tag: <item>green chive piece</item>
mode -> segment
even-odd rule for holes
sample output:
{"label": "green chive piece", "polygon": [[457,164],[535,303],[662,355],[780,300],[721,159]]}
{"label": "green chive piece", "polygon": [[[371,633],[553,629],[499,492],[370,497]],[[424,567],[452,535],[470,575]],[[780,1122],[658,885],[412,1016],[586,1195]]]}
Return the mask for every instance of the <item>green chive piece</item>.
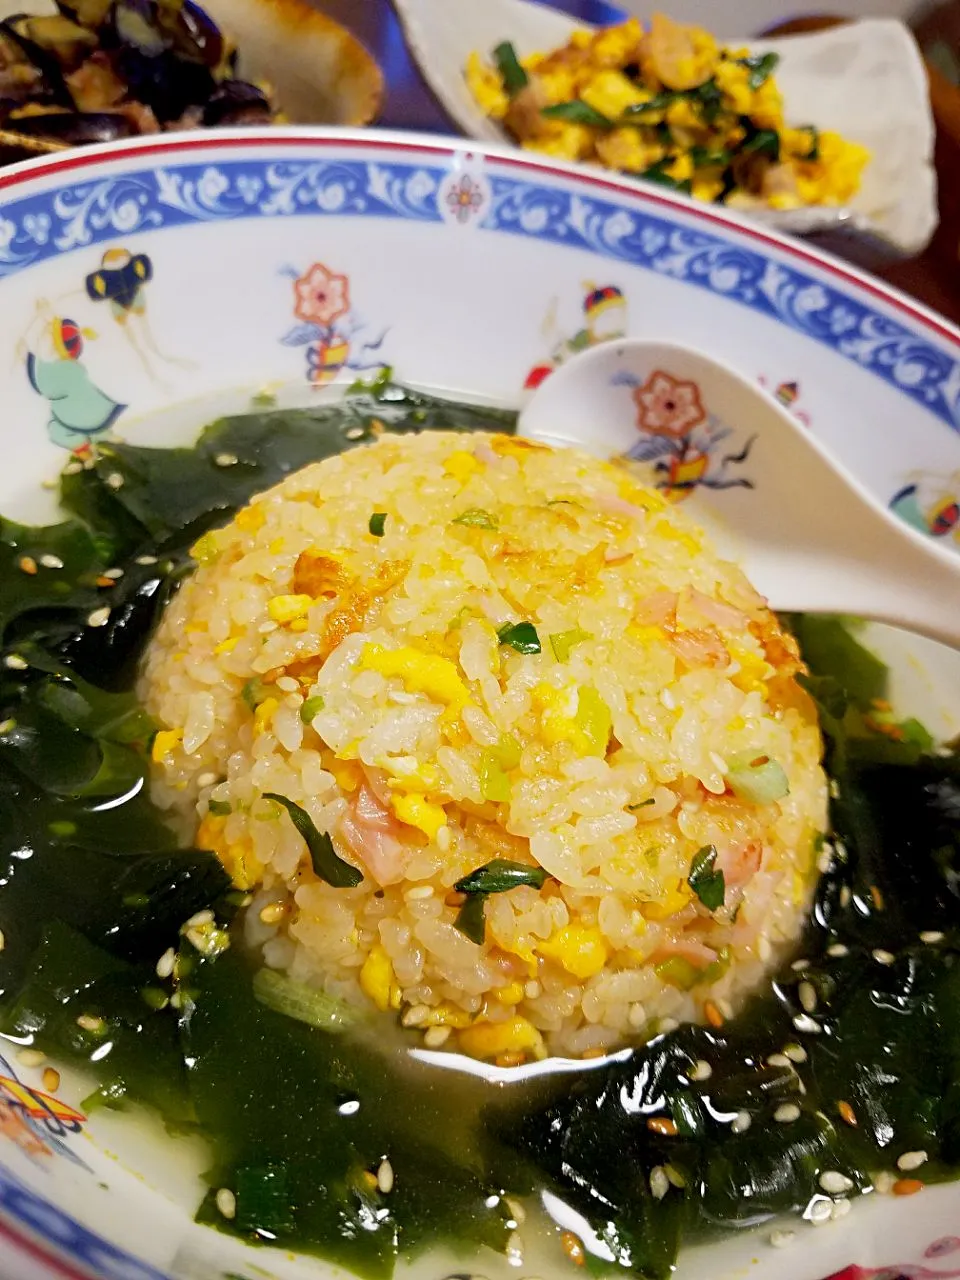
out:
{"label": "green chive piece", "polygon": [[715,846],[709,845],[701,848],[693,858],[687,882],[702,904],[713,913],[725,904],[725,878],[722,870],[714,870],[717,854]]}
{"label": "green chive piece", "polygon": [[368,526],[370,534],[376,537],[383,537],[385,532],[385,526],[387,517],[387,513],[381,512],[376,512],[371,515]]}
{"label": "green chive piece", "polygon": [[456,891],[471,894],[486,894],[505,892],[523,885],[541,889],[547,878],[547,873],[543,868],[504,859],[495,859],[474,870],[455,884]]}
{"label": "green chive piece", "polygon": [[287,798],[275,793],[263,793],[263,798],[278,803],[286,810],[298,832],[307,844],[315,874],[333,887],[342,888],[351,888],[360,884],[363,878],[362,872],[338,856],[335,851],[329,834],[320,832],[309,815],[303,808]]}
{"label": "green chive piece", "polygon": [[453,519],[452,523],[472,527],[494,530],[500,526],[497,518],[487,511],[482,509],[473,508],[465,511]]}
{"label": "green chive piece", "polygon": [[550,644],[555,657],[558,662],[566,662],[569,658],[571,650],[580,643],[593,637],[578,627],[570,630],[550,635]]}
{"label": "green chive piece", "polygon": [[498,630],[497,634],[500,644],[509,646],[522,654],[537,654],[541,652],[541,644],[535,627],[529,622],[522,622],[515,624],[506,624]]}
{"label": "green chive piece", "polygon": [[215,816],[228,816],[232,811],[232,805],[228,802],[215,799],[209,799],[208,804],[209,812]]}
{"label": "green chive piece", "polygon": [[596,128],[610,129],[614,127],[615,122],[583,101],[578,99],[541,108],[541,115],[546,118],[555,119]]}
{"label": "green chive piece", "polygon": [[309,725],[313,720],[325,707],[325,698],[321,695],[313,695],[305,700],[300,709],[299,715],[302,722]]}
{"label": "green chive piece", "polygon": [[493,57],[507,93],[512,98],[529,84],[528,75],[522,66],[513,44],[509,42],[502,42],[493,51]]}
{"label": "green chive piece", "polygon": [[486,895],[481,893],[469,895],[461,907],[455,922],[455,927],[478,946],[483,945],[485,938],[485,917]]}

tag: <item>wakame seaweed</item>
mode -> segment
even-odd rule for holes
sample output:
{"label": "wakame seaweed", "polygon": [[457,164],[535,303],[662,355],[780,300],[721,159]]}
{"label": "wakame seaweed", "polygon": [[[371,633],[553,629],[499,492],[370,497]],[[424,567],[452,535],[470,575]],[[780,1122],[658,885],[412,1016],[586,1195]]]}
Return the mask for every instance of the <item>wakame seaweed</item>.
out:
{"label": "wakame seaweed", "polygon": [[[386,1061],[379,1015],[341,1017],[335,1003],[264,969],[259,979],[234,923],[239,898],[213,855],[180,847],[148,798],[146,780],[154,728],[130,690],[157,617],[191,564],[188,547],[252,496],[297,468],[387,432],[438,428],[514,430],[514,414],[449,403],[398,387],[385,374],[335,406],[226,417],[205,430],[194,450],[102,446],[92,466],[71,465],[61,484],[65,523],[41,530],[0,522],[0,1027],[94,1073],[99,1085],[84,1106],[155,1106],[170,1127],[202,1132],[210,1150],[209,1191],[197,1216],[222,1230],[323,1255],[365,1276],[388,1279],[398,1257],[439,1242],[505,1249],[513,1221],[504,1196],[548,1187],[582,1215],[595,1235],[586,1242],[592,1269],[618,1266],[650,1280],[668,1276],[681,1243],[832,1200],[820,1178],[854,1196],[906,1151],[925,1151],[924,1182],[954,1176],[960,1163],[960,755],[932,752],[929,736],[912,720],[896,725],[885,702],[886,671],[839,619],[790,619],[812,671],[803,682],[820,707],[835,791],[816,902],[797,955],[735,1020],[671,1031],[605,1065],[501,1089],[398,1049]],[[484,895],[535,869],[494,862],[467,876],[474,935],[482,929]],[[203,955],[190,921],[210,909],[215,917],[201,928],[233,929],[234,946]],[[691,871],[708,906],[723,902],[708,848]],[[220,1188],[234,1193],[237,1216],[229,1222],[216,1207]],[[534,643],[518,624],[504,643]],[[388,1159],[393,1187],[376,1176]]]}

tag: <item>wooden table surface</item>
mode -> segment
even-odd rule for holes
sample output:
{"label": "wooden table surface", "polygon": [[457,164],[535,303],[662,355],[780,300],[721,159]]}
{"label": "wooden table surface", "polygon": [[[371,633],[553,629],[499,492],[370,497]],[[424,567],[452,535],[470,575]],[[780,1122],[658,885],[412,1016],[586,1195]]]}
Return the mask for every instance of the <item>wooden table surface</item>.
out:
{"label": "wooden table surface", "polygon": [[[387,84],[386,100],[378,124],[383,128],[412,129],[451,135],[459,132],[428,88],[406,46],[401,26],[390,0],[316,0],[326,12],[356,33],[377,59],[383,69]],[[960,261],[955,229],[960,223],[960,206],[941,228],[929,249],[920,258],[879,271],[880,276],[960,325]],[[555,7],[584,21],[598,24],[622,19],[622,11],[603,0],[551,0]],[[948,181],[945,201],[960,203],[960,185]],[[944,154],[944,172],[954,176],[956,152]]]}

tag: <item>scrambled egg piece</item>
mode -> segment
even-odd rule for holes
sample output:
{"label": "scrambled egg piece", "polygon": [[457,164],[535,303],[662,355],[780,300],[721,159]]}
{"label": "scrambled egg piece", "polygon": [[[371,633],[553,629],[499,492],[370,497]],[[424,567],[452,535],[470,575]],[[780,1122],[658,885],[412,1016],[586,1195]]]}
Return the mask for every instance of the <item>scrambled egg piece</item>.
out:
{"label": "scrambled egg piece", "polygon": [[484,114],[497,121],[526,149],[569,160],[593,161],[688,193],[701,200],[744,208],[765,206],[783,210],[808,205],[843,205],[858,191],[870,155],[866,148],[835,133],[786,124],[783,99],[774,77],[778,56],[722,47],[709,32],[654,13],[647,32],[636,19],[593,32],[578,29],[564,47],[519,58],[508,43],[498,46],[495,65],[475,51],[468,57],[464,79]]}

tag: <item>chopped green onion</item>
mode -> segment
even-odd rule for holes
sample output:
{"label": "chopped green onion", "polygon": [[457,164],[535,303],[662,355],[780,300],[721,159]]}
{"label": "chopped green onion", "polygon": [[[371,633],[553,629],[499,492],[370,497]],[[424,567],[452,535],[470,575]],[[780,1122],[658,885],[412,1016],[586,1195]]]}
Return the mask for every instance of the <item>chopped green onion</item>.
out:
{"label": "chopped green onion", "polygon": [[657,162],[638,175],[641,179],[652,182],[670,189],[686,193],[690,193],[692,189],[692,183],[690,179],[679,180],[674,178],[666,172],[666,166],[673,161],[666,159]]}
{"label": "chopped green onion", "polygon": [[543,868],[504,859],[494,859],[456,882],[455,887],[457,892],[472,894],[477,893],[487,894],[505,892],[517,887],[525,885],[541,889],[547,878],[547,873]]}
{"label": "chopped green onion", "polygon": [[270,690],[259,677],[253,677],[245,683],[241,691],[241,697],[251,712],[255,712],[259,705],[272,695]]}
{"label": "chopped green onion", "polygon": [[307,844],[315,874],[333,887],[350,888],[357,886],[363,879],[362,872],[338,856],[335,851],[329,834],[320,832],[307,812],[293,801],[275,793],[264,793],[263,798],[280,804],[286,810],[298,832]]}
{"label": "chopped green onion", "polygon": [[319,989],[300,983],[274,970],[260,968],[253,978],[253,992],[257,1001],[273,1011],[325,1032],[345,1032],[360,1019],[355,1008]]}
{"label": "chopped green onion", "polygon": [[521,64],[513,44],[509,42],[502,42],[493,51],[493,56],[506,91],[509,96],[513,97],[528,85],[530,79]]}
{"label": "chopped green onion", "polygon": [[155,987],[145,987],[141,989],[140,994],[145,1004],[154,1011],[160,1011],[166,1007],[169,1002],[169,998],[167,994],[163,989]]}
{"label": "chopped green onion", "polygon": [[722,870],[714,870],[717,854],[716,846],[708,845],[701,848],[693,858],[687,882],[702,904],[713,913],[725,904],[725,878]]}
{"label": "chopped green onion", "polygon": [[304,701],[300,709],[299,715],[302,722],[306,724],[311,724],[313,720],[325,707],[325,698],[321,695],[313,695]]}
{"label": "chopped green onion", "polygon": [[479,769],[480,789],[484,799],[488,801],[499,802],[509,802],[511,795],[511,787],[509,779],[492,751],[481,751]]}
{"label": "chopped green onion", "polygon": [[641,802],[627,806],[628,811],[633,812],[648,806],[654,805],[656,801],[655,797],[651,797]]}
{"label": "chopped green onion", "polygon": [[469,895],[461,907],[455,922],[455,927],[478,946],[483,945],[485,938],[485,918],[486,894],[477,893]]}
{"label": "chopped green onion", "polygon": [[387,513],[381,512],[376,512],[371,515],[368,526],[370,534],[376,537],[382,537],[384,536]]}
{"label": "chopped green onion", "polygon": [[521,654],[537,654],[541,652],[541,644],[535,627],[529,622],[522,622],[515,624],[506,624],[498,630],[497,635],[501,645],[508,645]]}
{"label": "chopped green onion", "polygon": [[77,833],[77,826],[75,822],[63,820],[65,821],[54,821],[48,824],[48,829],[50,834],[60,839],[69,838]]}
{"label": "chopped green onion", "polygon": [[780,159],[780,136],[775,130],[765,129],[756,131],[743,142],[742,153],[749,155],[761,155],[769,157],[773,162]]}
{"label": "chopped green onion", "polygon": [[568,122],[598,128],[613,129],[615,122],[583,101],[578,99],[541,108],[541,115],[550,119],[557,119]]}
{"label": "chopped green onion", "polygon": [[610,709],[593,686],[586,685],[579,688],[577,710],[575,716],[575,721],[584,740],[585,750],[592,755],[605,756],[612,730],[612,718]]}
{"label": "chopped green onion", "polygon": [[550,635],[549,640],[555,657],[558,662],[566,662],[569,658],[572,648],[578,644],[593,637],[589,633],[578,628]]}
{"label": "chopped green onion", "polygon": [[646,102],[634,104],[626,108],[623,113],[620,122],[624,124],[636,123],[638,119],[642,119],[645,114],[662,111],[673,103],[689,96],[690,91],[666,90],[655,95]]}
{"label": "chopped green onion", "polygon": [[789,781],[780,763],[763,755],[730,764],[725,780],[737,798],[756,805],[768,805],[789,795]]}
{"label": "chopped green onion", "polygon": [[215,816],[224,816],[229,815],[232,811],[232,805],[228,802],[215,799],[209,799],[208,804],[209,812]]}
{"label": "chopped green onion", "polygon": [[751,90],[757,90],[766,82],[773,73],[780,61],[780,56],[772,51],[764,54],[753,55],[737,60],[739,64],[749,70],[748,84]]}
{"label": "chopped green onion", "polygon": [[453,519],[452,523],[472,527],[494,530],[500,526],[496,517],[486,510],[476,508],[472,508],[465,511]]}
{"label": "chopped green onion", "polygon": [[678,956],[673,956],[655,965],[655,973],[662,982],[684,991],[689,991],[700,979],[701,971],[688,960]]}
{"label": "chopped green onion", "polygon": [[725,167],[731,163],[733,155],[730,151],[721,148],[717,149],[696,146],[691,148],[688,153],[695,168],[718,167]]}
{"label": "chopped green onion", "polygon": [[801,131],[809,134],[811,139],[810,148],[808,152],[800,158],[810,161],[816,161],[820,159],[820,133],[816,126],[809,125],[802,127]]}
{"label": "chopped green onion", "polygon": [[496,746],[490,750],[502,769],[508,771],[519,766],[521,758],[522,750],[520,742],[511,734],[503,733]]}

